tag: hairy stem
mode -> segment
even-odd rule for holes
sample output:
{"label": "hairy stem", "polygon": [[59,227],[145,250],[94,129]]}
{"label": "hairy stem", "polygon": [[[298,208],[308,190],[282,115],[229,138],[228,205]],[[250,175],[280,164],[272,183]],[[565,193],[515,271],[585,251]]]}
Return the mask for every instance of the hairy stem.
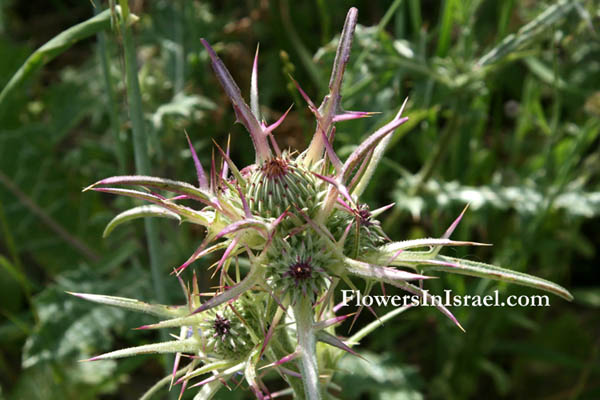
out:
{"label": "hairy stem", "polygon": [[303,297],[293,306],[296,323],[298,346],[301,355],[300,362],[300,370],[302,375],[306,399],[313,400],[321,400],[321,395],[319,384],[319,379],[318,366],[316,352],[316,340],[313,328],[313,312],[311,303],[309,297]]}
{"label": "hairy stem", "polygon": [[[272,340],[272,351],[275,356],[275,360],[279,360],[293,352],[294,348],[292,344],[287,331],[285,330],[277,330]],[[303,385],[300,379],[287,375],[283,375],[293,391],[296,399],[302,399],[306,397],[304,391]]]}

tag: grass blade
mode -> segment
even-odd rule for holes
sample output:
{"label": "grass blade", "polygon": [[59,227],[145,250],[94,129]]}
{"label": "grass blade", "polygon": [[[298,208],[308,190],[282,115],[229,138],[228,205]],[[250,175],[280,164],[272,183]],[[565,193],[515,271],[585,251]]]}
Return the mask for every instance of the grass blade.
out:
{"label": "grass blade", "polygon": [[477,63],[478,66],[483,67],[493,64],[501,60],[511,53],[517,50],[525,44],[535,39],[541,33],[552,26],[556,22],[566,16],[571,10],[577,1],[567,0],[562,0],[548,8],[533,20],[524,26],[515,34],[509,35],[496,46],[482,57],[481,57]]}
{"label": "grass blade", "polygon": [[[111,10],[105,10],[99,14],[60,33],[31,54],[24,63],[14,75],[0,93],[0,117],[1,117],[11,93],[15,91],[38,70],[53,59],[67,50],[76,43],[111,27]],[[116,7],[117,12],[120,12],[120,8]]]}

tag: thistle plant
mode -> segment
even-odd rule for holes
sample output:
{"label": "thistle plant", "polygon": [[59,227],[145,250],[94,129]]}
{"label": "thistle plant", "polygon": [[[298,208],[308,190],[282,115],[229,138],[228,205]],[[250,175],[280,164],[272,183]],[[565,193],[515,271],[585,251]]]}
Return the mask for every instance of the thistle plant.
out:
{"label": "thistle plant", "polygon": [[[361,279],[367,292],[376,284],[389,284],[426,300],[433,300],[423,286],[423,281],[433,278],[432,272],[448,272],[510,282],[551,292],[568,300],[572,298],[567,290],[549,281],[487,264],[441,255],[444,246],[480,246],[486,244],[450,239],[462,217],[464,210],[440,238],[393,241],[382,230],[378,217],[393,205],[371,210],[360,198],[380,161],[394,131],[408,119],[403,115],[406,99],[394,118],[372,133],[342,162],[333,148],[336,122],[373,116],[372,112],[344,110],[341,105],[342,78],[349,59],[358,10],[352,8],[348,13],[338,46],[327,94],[318,107],[294,80],[316,121],[314,135],[307,149],[302,152],[280,149],[272,134],[288,114],[269,125],[261,117],[258,98],[257,51],[252,72],[249,106],[227,69],[206,40],[202,39],[217,78],[231,101],[238,120],[249,131],[256,155],[254,164],[240,169],[229,156],[229,143],[225,150],[216,145],[222,163],[214,158],[209,173],[205,171],[188,137],[188,141],[197,174],[197,185],[168,179],[146,176],[115,176],[97,182],[85,189],[142,199],[150,204],[133,208],[118,215],[106,227],[105,236],[122,223],[137,218],[152,216],[165,217],[203,226],[207,233],[195,252],[173,272],[185,292],[187,304],[182,306],[157,305],[126,298],[77,293],[72,293],[87,300],[152,314],[160,318],[159,322],[139,329],[179,328],[174,340],[119,350],[95,357],[90,360],[118,358],[147,353],[172,353],[176,355],[172,375],[166,377],[147,393],[147,398],[162,386],[181,385],[180,391],[195,387],[201,387],[195,399],[209,399],[223,386],[236,386],[241,375],[257,398],[273,398],[261,376],[274,369],[290,386],[282,393],[292,393],[298,399],[316,399],[333,396],[328,391],[337,362],[344,353],[354,353],[352,347],[378,324],[346,340],[336,335],[335,328],[350,315],[336,315],[343,304],[336,304],[336,293],[342,283],[354,289]],[[212,272],[220,277],[216,293],[201,293],[194,273],[191,283],[182,282],[181,273],[199,259],[213,253],[221,254]],[[435,306],[461,329],[461,325],[443,304]],[[146,190],[122,187],[142,187]]]}

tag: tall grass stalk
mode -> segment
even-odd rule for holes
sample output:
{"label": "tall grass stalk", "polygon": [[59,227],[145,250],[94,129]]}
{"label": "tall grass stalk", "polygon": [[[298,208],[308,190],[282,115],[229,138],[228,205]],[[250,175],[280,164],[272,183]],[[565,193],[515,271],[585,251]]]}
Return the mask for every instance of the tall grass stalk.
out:
{"label": "tall grass stalk", "polygon": [[[114,88],[110,72],[110,64],[105,31],[97,32],[97,40],[98,44],[97,51],[97,55],[102,73],[106,92],[106,97],[107,111],[109,118],[114,144],[114,149],[117,160],[120,173],[125,173],[126,166],[125,153],[120,138],[120,121],[116,99]],[[101,11],[99,4],[93,3],[94,12],[97,16]]]}
{"label": "tall grass stalk", "polygon": [[[135,47],[133,41],[129,20],[130,13],[127,0],[119,0],[122,11],[120,24],[125,62],[127,95],[133,136],[134,154],[137,175],[149,175],[151,170],[144,124],[144,117],[142,107],[141,94],[138,77]],[[153,286],[157,300],[161,303],[167,303],[166,293],[162,283],[162,273],[160,269],[162,256],[160,249],[159,238],[155,220],[145,217],[144,223],[147,240]],[[165,355],[165,371],[169,373],[169,361],[172,357]],[[161,331],[161,340],[166,341],[170,339],[167,332]]]}
{"label": "tall grass stalk", "polygon": [[[131,32],[128,21],[130,15],[127,1],[120,0],[120,4],[123,11],[120,25],[123,43],[123,48],[125,61],[127,94],[129,106],[133,138],[134,152],[136,172],[139,175],[149,175],[151,171],[144,125],[144,119],[141,100],[141,95],[138,77],[135,48]],[[150,261],[154,287],[158,300],[162,302],[166,300],[166,296],[165,291],[161,283],[160,266],[161,257],[159,243],[158,234],[153,220],[149,219],[145,219],[145,227],[149,250]]]}
{"label": "tall grass stalk", "polygon": [[174,44],[171,57],[172,57],[173,79],[173,94],[175,95],[183,91],[185,78],[185,58],[184,35],[184,21],[186,9],[187,6],[185,1],[176,0],[171,3],[172,22],[171,26]]}

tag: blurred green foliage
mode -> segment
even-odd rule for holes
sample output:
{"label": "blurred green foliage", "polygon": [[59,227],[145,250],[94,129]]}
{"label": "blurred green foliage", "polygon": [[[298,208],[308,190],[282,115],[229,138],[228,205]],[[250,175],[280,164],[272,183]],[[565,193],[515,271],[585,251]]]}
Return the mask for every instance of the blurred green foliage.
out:
{"label": "blurred green foliage", "polygon": [[[440,235],[467,202],[472,204],[454,238],[494,243],[493,248],[458,248],[454,254],[506,266],[553,280],[572,290],[576,298],[572,305],[552,296],[550,308],[461,308],[453,310],[468,332],[463,334],[432,309],[409,310],[361,344],[370,365],[358,359],[344,358],[336,380],[342,388],[354,388],[341,398],[406,399],[528,398],[589,399],[600,398],[600,300],[599,256],[600,230],[600,14],[595,0],[528,1],[524,2],[482,0],[326,1],[250,0],[245,2],[131,1],[132,11],[141,18],[133,27],[153,175],[194,181],[193,164],[182,132],[187,129],[204,165],[210,164],[213,139],[222,146],[232,134],[232,158],[240,164],[252,163],[251,143],[214,78],[198,38],[206,37],[217,49],[242,88],[248,88],[255,45],[260,42],[259,84],[263,113],[272,122],[294,102],[294,108],[276,136],[281,146],[303,149],[314,128],[304,103],[287,77],[291,74],[314,100],[324,95],[338,32],[348,7],[359,7],[359,25],[343,91],[345,109],[382,112],[370,119],[340,123],[335,139],[341,158],[348,155],[359,140],[391,118],[407,95],[410,121],[399,129],[365,196],[372,208],[394,201],[397,206],[382,219],[388,233],[395,239]],[[110,294],[150,300],[154,298],[141,222],[121,227],[103,241],[102,228],[116,212],[134,204],[132,200],[80,192],[83,187],[102,178],[134,171],[132,138],[125,89],[123,52],[118,32],[109,31],[74,45],[33,75],[1,105],[0,142],[0,399],[135,399],[164,374],[160,358],[140,358],[116,362],[76,363],[101,351],[152,340],[153,333],[130,331],[145,321],[119,310],[87,304],[63,294],[65,290]],[[90,3],[65,0],[21,2],[7,0],[0,4],[0,87],[4,87],[31,52],[61,32],[94,15]],[[170,270],[185,260],[202,238],[201,230],[158,220],[163,258],[164,287],[171,303],[184,301]],[[433,293],[449,287],[457,294],[533,294],[533,290],[450,275],[428,284]],[[362,313],[357,325],[373,319]],[[235,391],[230,398],[242,398],[248,394]],[[195,265],[202,272],[210,259]]]}

